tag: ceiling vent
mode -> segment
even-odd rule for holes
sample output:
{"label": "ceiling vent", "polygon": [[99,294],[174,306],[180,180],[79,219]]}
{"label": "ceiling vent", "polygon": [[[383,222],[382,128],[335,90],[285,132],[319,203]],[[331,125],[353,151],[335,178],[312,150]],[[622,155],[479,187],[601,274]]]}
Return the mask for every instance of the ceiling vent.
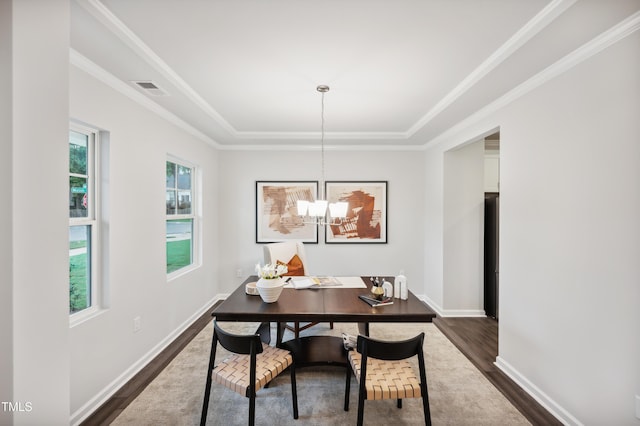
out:
{"label": "ceiling vent", "polygon": [[144,91],[144,92],[154,96],[168,96],[169,94],[164,89],[160,88],[157,84],[152,81],[132,81],[133,84]]}

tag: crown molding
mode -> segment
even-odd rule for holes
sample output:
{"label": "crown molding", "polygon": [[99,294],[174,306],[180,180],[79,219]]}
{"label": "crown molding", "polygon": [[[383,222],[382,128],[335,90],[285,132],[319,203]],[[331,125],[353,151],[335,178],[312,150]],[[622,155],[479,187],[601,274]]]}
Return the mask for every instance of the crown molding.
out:
{"label": "crown molding", "polygon": [[[325,132],[325,139],[356,140],[405,140],[409,137],[406,132]],[[279,140],[304,139],[318,139],[322,132],[237,132],[238,139],[256,139]]]}
{"label": "crown molding", "polygon": [[[288,145],[284,144],[276,145],[241,145],[221,144],[212,139],[150,99],[87,58],[70,47],[70,64],[92,76],[98,80],[169,122],[217,149],[229,151],[319,151],[321,147],[313,145]],[[371,145],[360,144],[356,145],[325,145],[325,150],[332,151],[424,151],[425,147],[421,145]],[[297,133],[272,133],[274,139],[313,139],[318,138],[319,132]],[[330,133],[328,138],[353,139],[360,139],[348,133]],[[383,138],[393,139],[393,135],[388,133],[370,133],[371,140]]]}
{"label": "crown molding", "polygon": [[[384,152],[425,151],[426,149],[425,145],[385,145],[353,144],[351,145],[325,145],[323,150],[328,151],[345,152],[362,151],[369,152],[380,151]],[[248,144],[246,145],[221,145],[217,148],[222,151],[270,151],[287,152],[302,151],[306,152],[321,151],[321,147],[316,145],[304,145],[294,144],[288,145],[284,144],[274,145],[264,145]]]}
{"label": "crown molding", "polygon": [[220,148],[220,144],[198,130],[171,112],[154,102],[138,91],[102,68],[75,50],[70,47],[70,64],[85,72],[149,110],[155,113],[164,119],[204,142],[216,148]]}
{"label": "crown molding", "polygon": [[81,5],[102,23],[128,46],[139,56],[174,85],[179,91],[219,124],[222,128],[233,136],[238,138],[238,133],[234,127],[226,120],[192,88],[165,62],[147,45],[103,4],[98,0],[77,0]]}
{"label": "crown molding", "polygon": [[466,128],[489,116],[550,80],[555,78],[605,49],[630,35],[640,28],[640,11],[633,14],[570,53],[511,90],[502,96],[426,143],[424,148],[429,148],[445,141]]}
{"label": "crown molding", "polygon": [[465,78],[407,131],[408,137],[412,136],[442,112],[477,83],[490,72],[507,59],[521,47],[565,11],[574,4],[577,0],[553,0],[500,47]]}
{"label": "crown molding", "polygon": [[[441,143],[547,82],[638,30],[640,26],[640,12],[637,12],[591,40],[439,135],[421,145],[372,145],[358,144],[325,146],[328,150],[343,151],[375,150],[380,151],[416,151],[425,150]],[[407,140],[461,96],[493,69],[505,60],[578,0],[553,0],[513,36],[471,73],[408,130],[403,132],[332,132],[326,134],[327,139],[342,140]],[[289,140],[309,140],[318,138],[319,132],[242,132],[235,129],[185,82],[176,73],[105,6],[98,0],[78,0],[79,3],[167,79],[187,97],[225,129],[231,136],[238,139]],[[283,144],[266,146],[253,144],[242,145],[220,144],[112,75],[71,48],[70,53],[71,63],[201,140],[220,150],[259,151],[269,150],[290,151],[301,151],[319,149],[315,147]]]}
{"label": "crown molding", "polygon": [[[327,137],[351,140],[371,140],[388,139],[407,140],[465,93],[487,74],[505,60],[531,38],[578,0],[553,0],[512,37],[461,82],[429,111],[406,131],[378,133],[368,132],[349,132]],[[239,139],[258,139],[269,140],[308,139],[317,138],[317,133],[253,132],[238,131],[192,88],[164,61],[99,0],[78,0],[79,3],[159,73],[167,79],[183,94],[234,138]]]}
{"label": "crown molding", "polygon": [[[319,132],[252,132],[238,131],[192,88],[165,62],[130,29],[99,0],[77,0],[85,9],[95,17],[139,56],[162,75],[186,97],[217,123],[235,139],[289,140],[294,139],[318,139]],[[380,133],[368,132],[345,132],[341,133],[326,133],[328,139],[336,138],[351,140],[368,140],[391,139],[406,140],[411,136],[406,132],[384,132]]]}

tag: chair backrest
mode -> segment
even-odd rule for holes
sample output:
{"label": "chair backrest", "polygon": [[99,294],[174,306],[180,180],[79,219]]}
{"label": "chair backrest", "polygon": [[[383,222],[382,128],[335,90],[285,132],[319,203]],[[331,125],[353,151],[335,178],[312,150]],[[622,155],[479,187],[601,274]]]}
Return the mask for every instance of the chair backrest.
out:
{"label": "chair backrest", "polygon": [[364,357],[370,357],[385,360],[399,360],[409,358],[417,354],[421,358],[423,352],[424,332],[423,332],[413,338],[401,341],[382,341],[361,335],[357,337],[357,350]]}
{"label": "chair backrest", "polygon": [[297,254],[302,262],[305,274],[305,275],[309,275],[308,264],[303,243],[299,241],[286,241],[288,242],[273,243],[264,245],[263,249],[264,251],[264,263],[273,263],[280,261],[286,264],[290,261],[293,256]]}
{"label": "chair backrest", "polygon": [[250,335],[238,335],[230,333],[220,328],[217,322],[214,319],[214,342],[218,342],[223,347],[229,351],[234,353],[247,355],[251,354],[253,348],[255,355],[263,352],[261,334],[258,330],[258,334]]}

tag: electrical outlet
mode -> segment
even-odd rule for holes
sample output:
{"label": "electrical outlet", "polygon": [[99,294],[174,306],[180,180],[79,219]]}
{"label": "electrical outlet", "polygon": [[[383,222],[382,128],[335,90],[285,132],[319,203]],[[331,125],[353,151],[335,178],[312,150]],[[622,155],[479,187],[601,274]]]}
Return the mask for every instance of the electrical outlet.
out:
{"label": "electrical outlet", "polygon": [[134,333],[137,332],[139,332],[141,329],[141,318],[142,317],[138,316],[133,319],[133,329]]}
{"label": "electrical outlet", "polygon": [[638,419],[640,419],[640,396],[636,394],[635,399],[635,414]]}
{"label": "electrical outlet", "polygon": [[236,276],[237,278],[241,278],[243,276],[243,272],[241,268],[238,268],[236,271]]}

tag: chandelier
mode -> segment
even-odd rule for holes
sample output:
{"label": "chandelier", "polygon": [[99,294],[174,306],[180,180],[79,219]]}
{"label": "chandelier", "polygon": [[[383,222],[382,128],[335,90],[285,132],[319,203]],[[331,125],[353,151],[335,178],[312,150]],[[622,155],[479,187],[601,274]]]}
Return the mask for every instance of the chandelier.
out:
{"label": "chandelier", "polygon": [[325,175],[324,123],[324,95],[331,89],[326,85],[320,85],[315,89],[321,93],[321,178],[319,192],[319,196],[315,201],[297,200],[297,209],[298,215],[304,224],[327,225],[340,225],[347,214],[348,206],[348,202],[342,202],[328,203],[324,189]]}

